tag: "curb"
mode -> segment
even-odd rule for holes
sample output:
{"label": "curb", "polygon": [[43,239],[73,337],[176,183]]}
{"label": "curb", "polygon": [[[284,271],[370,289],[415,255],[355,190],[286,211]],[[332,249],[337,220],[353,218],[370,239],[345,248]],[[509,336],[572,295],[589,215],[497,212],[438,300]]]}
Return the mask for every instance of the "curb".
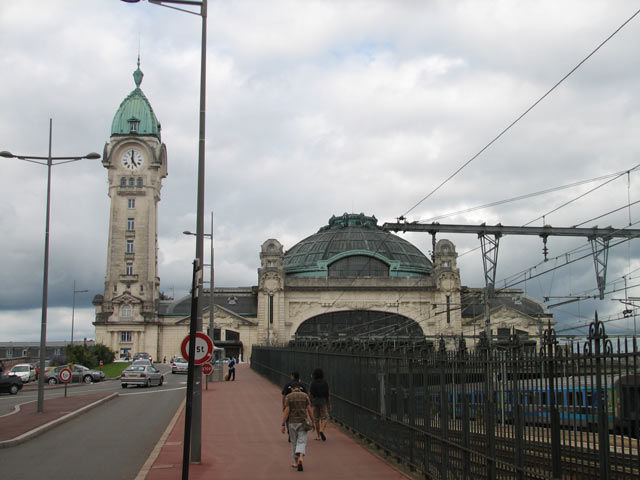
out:
{"label": "curb", "polygon": [[60,424],[64,423],[81,414],[110,400],[119,395],[119,393],[115,392],[108,396],[83,407],[73,412],[67,414],[44,425],[38,427],[13,439],[0,442],[0,449],[12,447],[23,443],[51,429]]}

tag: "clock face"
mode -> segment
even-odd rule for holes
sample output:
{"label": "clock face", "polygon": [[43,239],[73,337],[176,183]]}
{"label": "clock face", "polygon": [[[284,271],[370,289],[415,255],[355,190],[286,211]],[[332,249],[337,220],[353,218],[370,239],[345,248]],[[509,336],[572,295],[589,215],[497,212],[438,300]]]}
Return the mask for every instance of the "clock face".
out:
{"label": "clock face", "polygon": [[122,154],[122,163],[124,167],[130,170],[135,170],[142,167],[144,160],[141,152],[137,149],[133,148],[129,148]]}

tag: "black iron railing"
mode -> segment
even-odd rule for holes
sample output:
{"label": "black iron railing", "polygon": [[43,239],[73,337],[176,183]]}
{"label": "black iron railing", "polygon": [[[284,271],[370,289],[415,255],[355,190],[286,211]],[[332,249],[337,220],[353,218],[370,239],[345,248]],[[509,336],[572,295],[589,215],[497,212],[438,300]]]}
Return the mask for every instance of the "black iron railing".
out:
{"label": "black iron railing", "polygon": [[640,355],[636,338],[618,338],[615,344],[607,337],[603,324],[596,318],[585,341],[559,345],[552,328],[546,331],[539,350],[523,345],[516,334],[506,343],[481,343],[472,351],[467,349],[463,339],[458,338],[454,349],[447,349],[445,340],[413,346],[400,342],[397,348],[372,341],[364,348],[362,343],[313,341],[286,348],[253,346],[251,367],[278,385],[285,385],[291,371],[298,370],[304,382],[309,383],[312,369],[322,368],[331,387],[333,419],[385,451],[390,456],[429,478],[445,479],[498,478],[535,479],[634,479],[640,477]]}

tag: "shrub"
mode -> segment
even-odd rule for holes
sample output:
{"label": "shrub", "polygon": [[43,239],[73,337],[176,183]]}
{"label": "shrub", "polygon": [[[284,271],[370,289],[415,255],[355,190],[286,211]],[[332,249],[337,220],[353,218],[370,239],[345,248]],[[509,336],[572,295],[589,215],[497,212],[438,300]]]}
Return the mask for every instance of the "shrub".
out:
{"label": "shrub", "polygon": [[115,353],[103,344],[97,344],[91,347],[91,351],[95,357],[98,364],[101,360],[104,365],[110,364],[114,361],[115,357]]}

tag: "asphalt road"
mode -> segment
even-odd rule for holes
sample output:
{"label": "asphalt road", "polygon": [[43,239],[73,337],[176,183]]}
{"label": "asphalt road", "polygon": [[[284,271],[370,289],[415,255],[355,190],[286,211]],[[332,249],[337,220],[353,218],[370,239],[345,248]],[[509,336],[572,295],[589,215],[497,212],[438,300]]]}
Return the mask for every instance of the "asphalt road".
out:
{"label": "asphalt road", "polygon": [[[68,394],[94,393],[100,388],[119,392],[120,396],[100,406],[21,445],[0,450],[0,477],[8,479],[33,480],[49,479],[133,480],[146,460],[185,396],[186,375],[172,375],[169,370],[162,387],[120,389],[120,381],[111,381],[68,389]],[[166,366],[159,365],[161,371],[168,370]],[[56,390],[54,394],[64,394]]]}

